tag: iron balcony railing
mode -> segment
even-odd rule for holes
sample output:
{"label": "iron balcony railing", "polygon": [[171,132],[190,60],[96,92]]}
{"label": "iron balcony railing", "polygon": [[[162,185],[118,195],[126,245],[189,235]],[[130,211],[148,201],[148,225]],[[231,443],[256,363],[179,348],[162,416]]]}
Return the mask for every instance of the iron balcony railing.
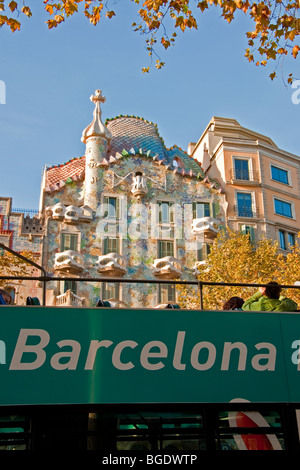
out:
{"label": "iron balcony railing", "polygon": [[237,217],[256,218],[260,217],[259,216],[259,213],[257,209],[244,205],[235,205],[234,208],[235,213]]}
{"label": "iron balcony railing", "polygon": [[246,181],[253,182],[259,182],[259,173],[258,171],[248,170],[241,170],[231,169],[230,172],[231,181],[232,180]]}

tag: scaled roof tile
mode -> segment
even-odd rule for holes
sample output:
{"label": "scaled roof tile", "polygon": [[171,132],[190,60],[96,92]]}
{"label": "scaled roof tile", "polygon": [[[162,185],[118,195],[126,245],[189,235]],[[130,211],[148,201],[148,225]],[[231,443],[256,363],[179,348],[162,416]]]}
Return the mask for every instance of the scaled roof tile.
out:
{"label": "scaled roof tile", "polygon": [[[105,124],[113,136],[108,146],[106,158],[103,159],[101,163],[108,166],[113,165],[115,161],[125,156],[129,156],[133,158],[137,155],[142,155],[147,156],[173,170],[176,168],[173,164],[175,157],[180,158],[181,165],[179,173],[190,177],[195,176],[202,179],[205,177],[204,173],[200,164],[177,146],[173,146],[170,150],[166,148],[162,138],[160,136],[156,125],[139,117],[129,116],[117,116],[116,118],[108,119]],[[45,187],[46,191],[55,191],[63,187],[68,180],[76,181],[84,178],[85,168],[85,156],[71,160],[64,164],[55,166],[47,169],[46,174]]]}

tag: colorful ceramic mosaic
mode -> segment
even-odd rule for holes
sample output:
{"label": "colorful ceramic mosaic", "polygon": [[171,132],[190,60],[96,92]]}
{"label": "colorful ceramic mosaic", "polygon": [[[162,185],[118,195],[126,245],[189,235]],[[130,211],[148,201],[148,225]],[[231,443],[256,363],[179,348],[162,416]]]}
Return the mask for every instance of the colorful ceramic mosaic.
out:
{"label": "colorful ceramic mosaic", "polygon": [[[178,147],[166,148],[155,124],[139,117],[129,116],[119,116],[102,123],[100,104],[105,101],[99,89],[91,98],[95,105],[93,122],[83,131],[82,140],[86,146],[85,156],[45,170],[43,193],[46,228],[43,248],[47,262],[46,270],[62,277],[99,278],[107,280],[100,283],[78,283],[77,289],[72,281],[53,283],[54,299],[63,298],[65,289],[73,291],[75,302],[82,302],[86,305],[95,305],[98,299],[110,299],[112,304],[118,300],[131,307],[152,307],[162,302],[176,302],[176,296],[172,280],[195,280],[196,263],[204,257],[207,245],[211,243],[223,220],[218,206],[222,195],[216,182],[208,181],[199,163]],[[169,284],[162,285],[119,283],[115,279],[170,280]],[[195,219],[199,224],[194,227]]]}

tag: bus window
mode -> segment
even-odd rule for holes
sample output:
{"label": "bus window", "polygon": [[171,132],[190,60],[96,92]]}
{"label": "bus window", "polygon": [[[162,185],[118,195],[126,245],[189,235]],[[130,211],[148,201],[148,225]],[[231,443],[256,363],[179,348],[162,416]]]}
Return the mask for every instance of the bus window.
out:
{"label": "bus window", "polygon": [[262,412],[256,411],[236,411],[220,412],[218,418],[218,428],[216,438],[217,450],[281,450],[285,449],[280,414],[275,411],[267,411]]}

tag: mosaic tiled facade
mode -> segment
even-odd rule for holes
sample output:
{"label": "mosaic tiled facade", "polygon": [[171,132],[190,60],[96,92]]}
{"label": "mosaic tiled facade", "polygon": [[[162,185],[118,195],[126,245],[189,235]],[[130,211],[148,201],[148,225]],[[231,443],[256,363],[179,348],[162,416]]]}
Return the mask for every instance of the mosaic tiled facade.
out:
{"label": "mosaic tiled facade", "polygon": [[[203,261],[218,230],[224,222],[223,215],[224,196],[217,182],[209,180],[205,175],[200,164],[178,147],[166,148],[155,124],[135,116],[119,116],[102,123],[100,105],[105,99],[98,89],[91,99],[95,106],[93,121],[83,132],[82,140],[86,147],[85,155],[45,170],[42,187],[42,210],[45,222],[45,232],[43,242],[43,258],[46,271],[60,277],[67,277],[65,281],[52,282],[53,302],[58,305],[65,300],[66,292],[71,293],[76,301],[85,305],[95,305],[98,299],[113,299],[111,303],[123,302],[130,307],[153,307],[160,303],[177,301],[172,280],[196,280],[195,273],[197,262]],[[170,280],[170,284],[161,285],[118,283],[115,279],[159,279]],[[106,283],[76,283],[66,280],[73,276],[83,278],[106,278]]]}

